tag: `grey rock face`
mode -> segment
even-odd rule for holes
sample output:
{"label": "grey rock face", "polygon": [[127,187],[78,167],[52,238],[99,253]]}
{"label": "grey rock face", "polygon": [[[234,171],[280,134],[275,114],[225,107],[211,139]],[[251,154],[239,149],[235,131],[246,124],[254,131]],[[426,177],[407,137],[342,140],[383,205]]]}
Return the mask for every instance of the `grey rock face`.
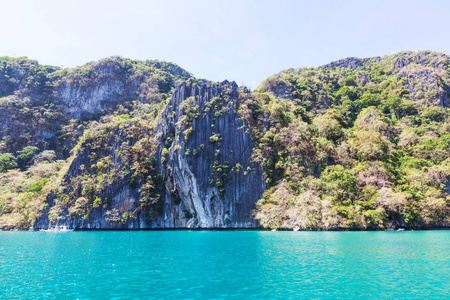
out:
{"label": "grey rock face", "polygon": [[12,120],[10,116],[6,110],[0,110],[0,137],[2,137],[5,135],[6,129],[10,127],[12,123]]}
{"label": "grey rock face", "polygon": [[120,96],[123,96],[124,90],[124,85],[121,81],[106,81],[100,84],[81,88],[66,83],[57,93],[57,99],[64,104],[65,113],[72,118],[79,118],[80,116],[94,113],[115,103]]}
{"label": "grey rock face", "polygon": [[365,86],[368,82],[369,80],[367,74],[362,72],[360,72],[356,74],[356,79],[358,87],[359,86]]}
{"label": "grey rock face", "polygon": [[[426,106],[435,106],[446,107],[450,106],[450,88],[446,83],[439,79],[439,74],[443,72],[442,70],[418,69],[411,66],[406,66],[401,69],[402,73],[398,76],[404,79],[404,89],[408,90],[411,100]],[[424,95],[428,93],[435,93],[434,97],[427,99]]]}
{"label": "grey rock face", "polygon": [[[122,103],[129,100],[150,101],[160,101],[159,93],[168,93],[175,84],[176,76],[180,76],[180,78],[188,78],[190,74],[178,66],[170,63],[155,61],[140,62],[139,64],[119,57],[109,57],[95,63],[91,63],[84,67],[85,70],[81,71],[74,69],[74,74],[70,73],[62,76],[55,85],[54,96],[62,107],[65,115],[74,118],[91,115],[114,106],[115,104]],[[90,75],[81,75],[76,72],[88,72]]]}
{"label": "grey rock face", "polygon": [[341,67],[345,68],[356,69],[360,67],[366,62],[371,60],[380,61],[381,59],[380,57],[368,58],[362,58],[364,59],[354,57],[351,57],[347,58],[332,62],[328,64],[322,66],[319,68],[332,68]]}
{"label": "grey rock face", "polygon": [[283,99],[288,99],[292,100],[293,99],[292,94],[292,90],[286,86],[287,85],[283,83],[279,83],[279,84],[272,88],[271,91],[276,97],[285,98]]}
{"label": "grey rock face", "polygon": [[[250,161],[254,144],[246,130],[247,126],[237,112],[239,102],[236,84],[225,81],[220,85],[203,84],[199,86],[188,86],[184,83],[177,87],[161,118],[157,131],[161,133],[159,151],[157,155],[158,161],[165,161],[158,166],[167,179],[166,184],[166,191],[164,215],[164,227],[237,228],[249,228],[258,226],[252,216],[252,210],[257,200],[261,198],[265,188],[265,184],[262,168]],[[186,107],[195,107],[196,116],[188,126],[183,125],[186,115]],[[167,157],[163,159],[163,149],[168,149]],[[193,132],[186,136],[191,127]]]}

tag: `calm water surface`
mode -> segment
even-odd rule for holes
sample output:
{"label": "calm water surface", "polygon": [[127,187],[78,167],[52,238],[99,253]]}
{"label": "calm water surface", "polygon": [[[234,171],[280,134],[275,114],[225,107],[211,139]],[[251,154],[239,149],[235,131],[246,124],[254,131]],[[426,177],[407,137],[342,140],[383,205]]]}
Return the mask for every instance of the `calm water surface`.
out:
{"label": "calm water surface", "polygon": [[57,233],[23,232],[0,232],[0,299],[251,299],[287,299],[312,298],[317,299],[356,298],[385,299],[389,298],[412,299],[450,299],[450,231],[380,232],[269,232],[247,231],[225,232],[175,231],[159,231],[155,232],[79,232]]}

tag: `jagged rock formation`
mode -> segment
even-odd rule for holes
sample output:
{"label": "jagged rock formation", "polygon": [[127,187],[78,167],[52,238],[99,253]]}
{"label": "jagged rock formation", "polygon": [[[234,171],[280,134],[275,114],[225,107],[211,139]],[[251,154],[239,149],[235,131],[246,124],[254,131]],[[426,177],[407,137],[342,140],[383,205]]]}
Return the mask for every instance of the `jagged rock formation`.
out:
{"label": "jagged rock formation", "polygon": [[[262,169],[259,165],[252,163],[251,159],[254,143],[246,132],[247,126],[237,112],[239,101],[236,83],[224,81],[220,86],[204,83],[199,86],[188,86],[184,83],[178,86],[161,117],[157,132],[161,132],[160,145],[157,157],[164,161],[158,167],[167,179],[163,227],[240,228],[251,228],[257,225],[251,214],[256,201],[262,197],[265,187]],[[164,149],[169,149],[167,154],[163,154]]]}
{"label": "jagged rock formation", "polygon": [[342,67],[346,68],[353,69],[353,70],[363,66],[365,63],[372,62],[380,62],[381,58],[379,57],[370,58],[366,58],[360,59],[362,58],[348,57],[350,58],[346,58],[335,61],[320,67],[321,68],[329,68]]}

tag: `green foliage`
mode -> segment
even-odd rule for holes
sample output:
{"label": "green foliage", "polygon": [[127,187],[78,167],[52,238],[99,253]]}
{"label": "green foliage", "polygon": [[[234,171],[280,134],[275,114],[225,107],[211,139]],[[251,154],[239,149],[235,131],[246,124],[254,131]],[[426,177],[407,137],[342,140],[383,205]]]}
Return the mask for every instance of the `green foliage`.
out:
{"label": "green foliage", "polygon": [[433,163],[427,160],[426,160],[419,158],[407,156],[406,157],[402,157],[400,161],[401,165],[400,164],[401,169],[416,169],[420,170],[424,167],[429,167],[433,166]]}
{"label": "green foliage", "polygon": [[421,117],[426,123],[434,121],[435,122],[441,122],[445,121],[445,119],[449,114],[448,110],[444,110],[438,107],[427,107],[422,110],[420,114]]}
{"label": "green foliage", "polygon": [[340,88],[335,95],[335,99],[338,101],[345,99],[351,100],[352,101],[356,100],[358,96],[356,92],[352,89],[347,86],[343,86],[345,87]]}
{"label": "green foliage", "polygon": [[219,146],[220,144],[221,139],[222,141],[221,135],[220,133],[216,133],[214,134],[209,138],[209,142],[214,145]]}
{"label": "green foliage", "polygon": [[350,77],[345,78],[343,82],[343,85],[346,86],[356,86],[356,82],[354,77],[352,76],[348,76]]}
{"label": "green foliage", "polygon": [[28,190],[28,192],[40,192],[48,181],[48,178],[44,178],[40,180],[33,183]]}
{"label": "green foliage", "polygon": [[[317,69],[292,69],[281,72],[262,83],[257,92],[250,95],[241,95],[242,103],[240,113],[250,126],[249,131],[255,141],[254,158],[263,167],[269,189],[258,203],[255,214],[263,226],[287,228],[386,228],[393,225],[415,227],[438,226],[450,226],[450,197],[448,193],[450,178],[448,159],[450,155],[450,129],[449,88],[444,88],[446,96],[442,96],[442,83],[450,84],[450,73],[436,72],[435,66],[448,70],[447,58],[443,54],[426,52],[417,53],[407,52],[378,59],[359,60],[345,59]],[[286,118],[280,117],[279,107],[283,107],[283,114]],[[403,67],[395,65],[401,59]],[[423,76],[426,72],[436,77]],[[252,104],[253,111],[245,110]]]}
{"label": "green foliage", "polygon": [[0,156],[0,172],[4,172],[10,169],[13,169],[18,167],[17,160],[12,153],[1,153]]}
{"label": "green foliage", "polygon": [[344,133],[344,128],[348,125],[344,120],[341,115],[334,111],[330,110],[323,115],[318,117],[314,120],[314,124],[317,128],[318,134],[319,136],[327,139],[332,141],[336,143],[343,137]]}
{"label": "green foliage", "polygon": [[27,146],[22,150],[17,152],[17,157],[18,165],[22,168],[24,168],[28,162],[32,159],[39,149],[38,147],[31,146]]}
{"label": "green foliage", "polygon": [[167,148],[163,148],[161,156],[161,160],[162,164],[163,164],[167,161],[169,153],[169,152]]}
{"label": "green foliage", "polygon": [[213,178],[211,178],[211,184],[214,183],[214,179],[215,180],[215,184],[218,189],[219,195],[219,197],[223,198],[225,193],[225,190],[224,185],[229,182],[229,174],[232,169],[232,168],[229,162],[225,162],[225,163],[221,165],[218,160],[215,160],[212,167],[213,171]]}
{"label": "green foliage", "polygon": [[44,199],[51,190],[59,185],[67,166],[65,161],[36,161],[24,172],[17,169],[9,171],[0,175],[0,228],[4,228],[11,229],[15,228],[22,229],[29,229],[43,208]]}

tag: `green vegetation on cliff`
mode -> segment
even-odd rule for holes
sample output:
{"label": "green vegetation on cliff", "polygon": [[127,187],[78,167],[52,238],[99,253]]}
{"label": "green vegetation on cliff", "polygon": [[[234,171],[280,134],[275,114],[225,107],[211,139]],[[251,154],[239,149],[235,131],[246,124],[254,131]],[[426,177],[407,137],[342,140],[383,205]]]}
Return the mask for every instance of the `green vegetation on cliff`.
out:
{"label": "green vegetation on cliff", "polygon": [[256,216],[263,226],[274,228],[370,228],[438,226],[448,226],[450,219],[450,158],[450,73],[448,56],[442,54],[426,52],[413,53],[407,52],[391,56],[362,60],[349,58],[319,68],[283,71],[262,83],[257,92],[243,95],[242,113],[252,126],[252,132],[257,142],[254,157],[266,169],[266,180],[271,186],[257,205]]}
{"label": "green vegetation on cliff", "polygon": [[[63,69],[40,65],[35,61],[24,58],[1,57],[0,65],[0,228],[17,228],[26,229],[32,227],[38,215],[47,210],[52,221],[56,221],[62,205],[70,205],[67,215],[87,217],[94,207],[109,202],[108,189],[121,180],[130,181],[135,188],[140,188],[141,201],[139,208],[151,211],[159,208],[156,204],[159,199],[160,187],[155,187],[154,181],[159,180],[158,175],[153,173],[151,158],[155,150],[155,137],[152,132],[159,114],[177,83],[189,78],[191,74],[174,64],[158,61],[135,61],[118,57],[112,57],[71,69]],[[78,152],[88,150],[90,160],[79,163],[80,173],[75,179],[66,177],[68,170]],[[113,211],[109,214],[111,222],[120,223],[124,218]],[[55,198],[53,205],[49,207],[48,201]],[[120,147],[111,146],[113,142],[120,143]]]}
{"label": "green vegetation on cliff", "polygon": [[[405,52],[380,58],[360,59],[348,58],[317,68],[285,70],[267,79],[253,93],[242,86],[239,90],[239,102],[234,104],[254,142],[253,161],[263,167],[267,191],[256,205],[254,217],[266,228],[328,229],[339,228],[371,229],[395,227],[427,227],[450,226],[450,60],[446,54],[427,52]],[[2,57],[0,64],[0,228],[30,228],[39,215],[45,211],[52,222],[65,217],[88,219],[96,208],[104,206],[109,223],[119,226],[141,211],[150,219],[162,213],[164,180],[169,180],[156,171],[156,164],[166,165],[170,149],[162,147],[160,160],[156,160],[159,145],[155,127],[177,83],[187,80],[186,89],[203,83],[175,64],[157,61],[135,61],[114,56],[73,69],[43,66],[29,59]],[[197,119],[212,111],[212,119],[218,119],[227,114],[228,96],[214,98],[200,109],[195,98],[188,98],[180,104],[181,114],[178,126],[182,127],[184,146],[195,134]],[[212,170],[210,184],[217,187],[221,200],[227,192],[224,187],[233,172],[248,175],[253,169],[227,159],[227,152],[217,150],[210,162]],[[226,137],[214,131],[194,148],[185,150],[185,155],[201,160],[205,147],[219,147]],[[116,209],[109,209],[115,195],[122,193],[126,185],[128,197],[138,195],[139,202],[120,212]],[[170,193],[179,195],[174,186]],[[227,163],[219,164],[219,156]],[[174,118],[175,111],[166,117]]]}

